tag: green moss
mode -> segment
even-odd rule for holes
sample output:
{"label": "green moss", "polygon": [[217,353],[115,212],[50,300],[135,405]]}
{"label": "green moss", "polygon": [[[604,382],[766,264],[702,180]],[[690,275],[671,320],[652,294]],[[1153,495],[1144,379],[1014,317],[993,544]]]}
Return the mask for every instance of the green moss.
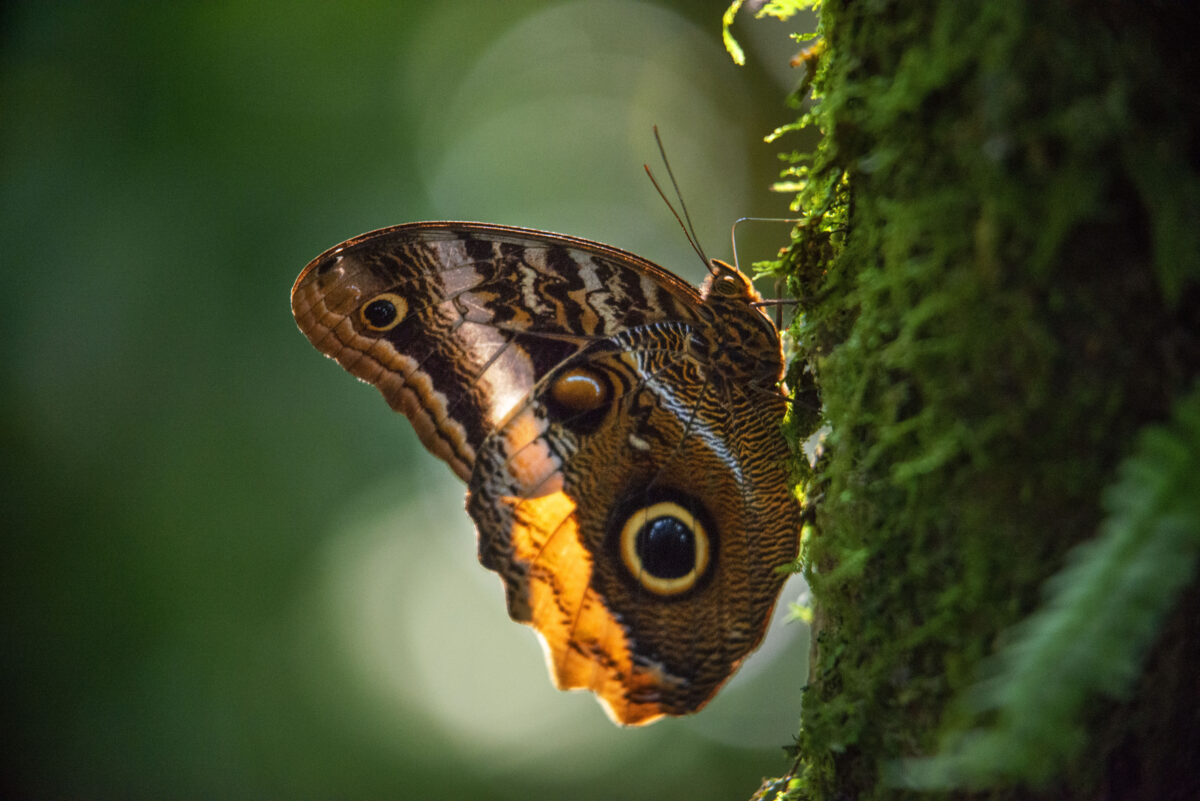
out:
{"label": "green moss", "polygon": [[[1102,500],[1106,515],[1098,534],[1070,550],[1065,567],[1049,579],[1044,604],[1015,628],[998,651],[985,662],[985,678],[961,699],[971,719],[987,723],[959,727],[943,739],[937,756],[891,762],[886,773],[891,784],[922,789],[987,786],[1015,780],[1044,783],[1082,750],[1088,738],[1080,713],[1089,697],[1128,698],[1149,646],[1185,586],[1194,579],[1200,551],[1200,390],[1198,386],[1176,403],[1169,426],[1150,426],[1139,438],[1134,454],[1119,465],[1117,482],[1106,491]],[[1184,667],[1194,671],[1194,661]]]}
{"label": "green moss", "polygon": [[[1200,280],[1200,186],[1193,152],[1200,120],[1191,87],[1199,82],[1195,62],[1162,42],[1196,22],[1162,4],[1042,2],[827,2],[820,9],[824,54],[813,85],[819,102],[811,117],[825,136],[816,154],[788,154],[799,210],[807,216],[786,263],[803,315],[794,332],[805,360],[790,373],[799,398],[810,397],[825,416],[795,415],[797,440],[828,422],[827,450],[809,486],[817,534],[809,539],[804,557],[816,601],[813,668],[798,745],[802,764],[788,798],[891,797],[900,792],[881,782],[881,768],[889,759],[933,753],[942,734],[968,723],[971,712],[958,702],[1012,626],[1038,608],[1043,581],[1062,567],[1068,549],[1093,535],[1102,517],[1099,496],[1143,425],[1162,418],[1199,369],[1197,284]],[[1096,789],[1115,737],[1056,770],[1044,792]],[[1019,784],[994,796],[1022,795]]]}

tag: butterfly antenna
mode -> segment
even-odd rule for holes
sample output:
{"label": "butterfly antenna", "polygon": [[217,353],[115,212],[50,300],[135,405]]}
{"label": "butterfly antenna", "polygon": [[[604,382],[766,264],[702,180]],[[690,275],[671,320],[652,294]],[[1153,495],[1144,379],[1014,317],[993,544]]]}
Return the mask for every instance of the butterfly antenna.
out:
{"label": "butterfly antenna", "polygon": [[712,269],[709,259],[701,247],[681,192],[669,163],[657,126],[653,126],[654,136],[665,168],[682,211],[682,217],[676,210],[655,178],[648,165],[643,165],[648,176],[657,191],[679,223],[685,234],[690,244],[708,269]]}

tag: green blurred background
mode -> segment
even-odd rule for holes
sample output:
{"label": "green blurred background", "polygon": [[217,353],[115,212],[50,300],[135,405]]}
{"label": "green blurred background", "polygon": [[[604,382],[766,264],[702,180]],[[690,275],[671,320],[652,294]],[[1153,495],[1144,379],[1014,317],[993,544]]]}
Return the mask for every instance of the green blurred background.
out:
{"label": "green blurred background", "polygon": [[[533,633],[507,620],[498,579],[477,564],[461,486],[376,394],[318,355],[293,326],[287,294],[301,267],[325,248],[367,229],[418,219],[472,219],[557,230],[629,248],[695,280],[703,270],[640,167],[657,161],[650,126],[658,124],[706,248],[729,259],[729,226],[738,215],[785,213],[785,200],[766,191],[778,168],[763,135],[792,116],[781,100],[798,78],[787,66],[794,26],[740,16],[737,31],[751,63],[736,68],[720,46],[722,2],[213,2],[209,3],[9,2],[0,10],[3,328],[5,798],[740,798],[787,767],[781,749],[796,728],[807,644],[801,625],[781,626],[738,678],[702,715],[636,730],[617,730],[589,696],[552,690]],[[781,229],[738,241],[742,262],[768,255],[785,237]]]}

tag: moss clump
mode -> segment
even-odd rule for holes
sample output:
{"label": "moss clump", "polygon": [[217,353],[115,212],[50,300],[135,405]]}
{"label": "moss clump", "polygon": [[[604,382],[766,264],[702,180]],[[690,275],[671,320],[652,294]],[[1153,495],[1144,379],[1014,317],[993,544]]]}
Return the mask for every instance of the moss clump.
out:
{"label": "moss clump", "polygon": [[[824,133],[816,155],[791,154],[800,210],[807,215],[787,264],[804,317],[795,333],[805,359],[791,377],[819,397],[831,434],[811,492],[816,522],[805,556],[816,605],[813,670],[799,739],[800,767],[789,797],[893,797],[904,792],[882,780],[888,760],[933,753],[946,733],[976,723],[977,711],[961,700],[1013,626],[1038,608],[1044,581],[1062,567],[1069,548],[1094,536],[1104,516],[1099,497],[1146,424],[1165,419],[1200,370],[1200,102],[1200,61],[1189,55],[1198,16],[1168,3],[825,1],[821,10],[822,60],[814,85],[820,99],[810,118]],[[1112,773],[1115,762],[1185,755],[1179,739],[1130,737],[1143,708],[1165,703],[1152,685],[1128,706],[1095,703],[1084,708],[1062,761],[993,786],[990,797],[1093,797],[1146,785]],[[1196,627],[1172,628],[1195,653]],[[1199,767],[1185,779],[1200,784]]]}

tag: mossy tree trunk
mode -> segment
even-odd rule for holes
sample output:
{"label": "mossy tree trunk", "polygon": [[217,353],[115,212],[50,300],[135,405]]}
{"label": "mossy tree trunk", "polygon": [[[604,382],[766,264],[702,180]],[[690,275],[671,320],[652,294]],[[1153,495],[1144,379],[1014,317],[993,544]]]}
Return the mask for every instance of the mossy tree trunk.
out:
{"label": "mossy tree trunk", "polygon": [[815,113],[824,141],[812,157],[794,154],[802,212],[809,216],[786,261],[803,314],[793,375],[798,438],[827,423],[824,451],[806,486],[812,518],[804,555],[815,597],[814,656],[790,798],[828,799],[956,796],[1065,799],[1200,799],[1200,592],[1195,570],[1200,537],[1200,203],[1200,14],[1188,3],[919,0],[824,1]]}

